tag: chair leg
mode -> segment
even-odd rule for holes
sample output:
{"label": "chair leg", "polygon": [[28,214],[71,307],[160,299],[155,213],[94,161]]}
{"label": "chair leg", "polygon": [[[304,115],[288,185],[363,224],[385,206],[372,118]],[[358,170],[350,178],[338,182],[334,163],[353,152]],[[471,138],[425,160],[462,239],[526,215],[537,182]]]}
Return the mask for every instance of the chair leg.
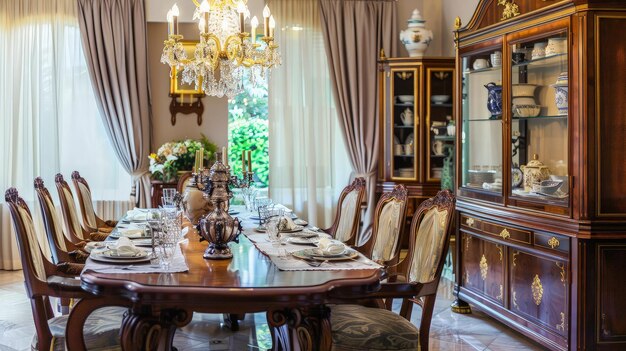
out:
{"label": "chair leg", "polygon": [[423,297],[424,301],[422,308],[422,316],[419,331],[419,336],[420,350],[428,351],[429,345],[429,335],[430,327],[434,309],[436,299],[436,295],[429,295]]}
{"label": "chair leg", "polygon": [[245,314],[233,314],[225,313],[223,314],[224,324],[232,331],[238,331],[239,329],[239,321],[241,321],[245,319]]}

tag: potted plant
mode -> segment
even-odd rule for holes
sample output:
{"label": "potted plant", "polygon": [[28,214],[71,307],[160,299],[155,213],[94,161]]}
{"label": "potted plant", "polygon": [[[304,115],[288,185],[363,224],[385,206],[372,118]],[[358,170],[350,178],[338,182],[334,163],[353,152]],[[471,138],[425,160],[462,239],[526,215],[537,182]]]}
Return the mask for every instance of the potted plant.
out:
{"label": "potted plant", "polygon": [[171,182],[176,180],[179,173],[192,170],[194,164],[196,151],[204,147],[204,160],[212,160],[218,147],[205,136],[203,134],[200,140],[189,139],[178,141],[167,142],[160,146],[156,153],[149,154],[150,163],[149,170],[153,179],[160,180],[166,182]]}

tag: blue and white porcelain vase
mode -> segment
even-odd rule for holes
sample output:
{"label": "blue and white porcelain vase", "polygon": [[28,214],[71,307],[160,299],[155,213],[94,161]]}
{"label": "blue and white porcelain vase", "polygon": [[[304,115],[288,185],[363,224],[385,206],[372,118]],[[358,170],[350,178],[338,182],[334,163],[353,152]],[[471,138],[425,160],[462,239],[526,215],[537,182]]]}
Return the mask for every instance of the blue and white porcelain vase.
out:
{"label": "blue and white porcelain vase", "polygon": [[502,86],[492,82],[484,86],[488,91],[487,107],[491,115],[490,119],[500,119],[502,115]]}
{"label": "blue and white porcelain vase", "polygon": [[423,57],[424,53],[428,47],[433,38],[432,31],[426,29],[424,24],[425,22],[417,9],[412,12],[412,16],[407,20],[408,28],[400,32],[400,40],[405,45],[410,57]]}
{"label": "blue and white porcelain vase", "polygon": [[562,72],[557,79],[556,83],[551,86],[555,89],[555,101],[559,116],[560,115],[568,115],[568,72]]}

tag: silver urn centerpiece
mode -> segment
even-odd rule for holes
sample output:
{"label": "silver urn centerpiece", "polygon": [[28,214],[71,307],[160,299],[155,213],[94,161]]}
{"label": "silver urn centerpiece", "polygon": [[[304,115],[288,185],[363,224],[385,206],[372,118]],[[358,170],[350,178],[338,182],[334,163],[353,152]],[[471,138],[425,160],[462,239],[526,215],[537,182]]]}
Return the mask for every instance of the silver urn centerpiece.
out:
{"label": "silver urn centerpiece", "polygon": [[228,215],[228,204],[233,195],[229,188],[229,184],[231,180],[229,167],[220,161],[220,154],[218,153],[217,160],[211,168],[205,186],[204,190],[213,206],[213,210],[200,220],[198,231],[203,238],[208,241],[209,244],[203,255],[204,259],[228,259],[234,257],[228,245],[230,241],[238,242],[238,236],[241,232],[241,226],[239,220]]}

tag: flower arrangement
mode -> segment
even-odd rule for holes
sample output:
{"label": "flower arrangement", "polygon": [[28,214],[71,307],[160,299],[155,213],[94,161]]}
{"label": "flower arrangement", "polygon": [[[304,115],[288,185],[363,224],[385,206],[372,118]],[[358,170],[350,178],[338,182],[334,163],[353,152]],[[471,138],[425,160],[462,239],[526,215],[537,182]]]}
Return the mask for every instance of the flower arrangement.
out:
{"label": "flower arrangement", "polygon": [[176,179],[178,171],[191,171],[194,165],[196,151],[204,147],[204,160],[212,160],[217,149],[216,145],[208,140],[203,134],[201,140],[189,139],[178,141],[166,142],[156,152],[149,155],[150,163],[149,169],[153,179],[165,181],[170,181]]}

